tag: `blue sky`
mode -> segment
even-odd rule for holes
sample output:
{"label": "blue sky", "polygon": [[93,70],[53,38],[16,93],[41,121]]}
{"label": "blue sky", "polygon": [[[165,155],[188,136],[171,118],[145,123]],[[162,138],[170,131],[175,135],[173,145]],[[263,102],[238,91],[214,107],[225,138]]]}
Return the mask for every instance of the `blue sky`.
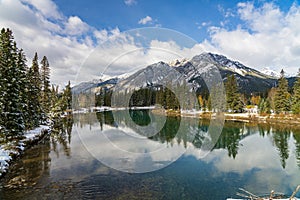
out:
{"label": "blue sky", "polygon": [[[241,25],[247,29],[247,25],[241,21],[237,15],[237,4],[243,1],[235,0],[175,0],[154,1],[150,0],[130,0],[126,2],[132,2],[126,4],[124,0],[81,0],[77,1],[69,0],[56,0],[54,1],[61,11],[67,16],[78,16],[90,25],[99,29],[113,29],[117,27],[122,31],[149,26],[157,26],[176,30],[185,34],[200,42],[209,38],[208,28],[211,26],[218,26],[223,27],[229,30],[235,29],[239,25]],[[285,0],[283,1],[272,1],[282,9],[286,13],[295,1],[291,0]],[[138,23],[138,21],[148,16],[153,19],[145,24]],[[258,1],[253,1],[255,6],[259,7],[269,1],[260,0]]]}
{"label": "blue sky", "polygon": [[[248,1],[206,0],[178,0],[174,1],[168,0],[161,1],[151,0],[50,0],[0,0],[0,26],[12,28],[19,47],[24,49],[28,59],[29,64],[36,50],[40,57],[47,55],[51,66],[52,80],[55,84],[64,85],[69,81],[73,82],[97,78],[109,67],[113,66],[110,70],[111,74],[123,73],[136,70],[154,62],[162,61],[169,62],[177,58],[189,58],[207,51],[222,54],[233,60],[237,60],[250,67],[260,70],[268,68],[279,72],[283,67],[288,74],[296,74],[300,65],[300,7],[297,1],[286,0],[282,1],[278,0],[271,1],[265,0]],[[141,39],[137,37],[142,31],[147,38],[147,50],[141,50]],[[157,27],[155,35],[152,29],[140,29],[141,31],[132,31],[134,28]],[[106,41],[110,42],[104,46],[100,46]],[[114,65],[108,64],[114,60]],[[146,34],[152,31],[152,35]]]}

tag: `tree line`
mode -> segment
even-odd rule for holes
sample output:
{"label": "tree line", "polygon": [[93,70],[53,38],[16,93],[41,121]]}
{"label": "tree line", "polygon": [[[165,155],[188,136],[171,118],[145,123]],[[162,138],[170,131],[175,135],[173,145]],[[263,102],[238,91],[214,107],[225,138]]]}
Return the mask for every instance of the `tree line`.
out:
{"label": "tree line", "polygon": [[277,86],[270,89],[265,95],[257,96],[252,96],[251,101],[252,105],[257,105],[259,109],[260,113],[270,114],[272,112],[278,114],[288,114],[286,113],[300,114],[300,68],[299,71],[297,75],[296,80],[292,88],[290,88],[289,89],[287,77],[286,79],[284,70],[281,71],[281,75],[279,79],[278,80],[278,84]]}
{"label": "tree line", "polygon": [[[278,81],[277,86],[272,88],[264,93],[255,95],[255,94],[248,95],[241,92],[237,81],[234,75],[228,75],[224,83],[226,94],[226,107],[223,111],[231,112],[240,113],[245,111],[245,108],[252,108],[257,105],[258,111],[262,114],[269,114],[274,113],[281,114],[279,113],[285,114],[287,113],[300,114],[300,68],[297,76],[296,80],[292,88],[289,88],[288,83],[284,70],[281,71],[281,75]],[[211,111],[212,109],[210,98],[211,94],[214,93],[217,88],[212,88],[212,91],[210,91],[210,95],[206,98],[200,95],[199,96],[199,104],[202,109]]]}
{"label": "tree line", "polygon": [[[202,92],[197,91],[187,92],[188,83],[184,82],[184,83],[175,85],[171,83],[167,84],[167,86],[149,86],[135,90],[132,94],[129,103],[129,107],[138,106],[147,106],[160,104],[166,109],[170,109],[177,110],[182,109],[186,110],[193,109],[202,109],[203,111],[224,111],[238,113],[245,112],[245,108],[252,108],[256,105],[260,113],[270,114],[271,112],[278,113],[289,113],[300,114],[300,69],[295,82],[293,88],[289,88],[287,79],[285,77],[283,69],[277,85],[264,93],[258,94],[243,94],[240,90],[238,82],[233,74],[226,77],[224,83],[226,98],[225,105],[219,105],[225,102],[217,99],[212,102],[212,96],[219,97],[218,93],[222,93],[219,86],[212,87],[210,91]],[[96,93],[95,98],[95,106],[111,106],[111,99],[112,91],[104,87],[99,89],[100,92]],[[198,98],[198,102],[180,102],[185,96],[188,100],[192,92],[194,92]],[[122,96],[126,95],[126,91],[122,91],[120,97],[116,94],[117,101],[123,101]],[[176,89],[177,96],[169,89],[171,87],[174,92]],[[86,100],[83,94],[81,94],[81,98]],[[123,103],[119,102],[118,104],[123,105]],[[81,102],[86,102],[82,100]]]}
{"label": "tree line", "polygon": [[2,28],[0,35],[0,137],[2,141],[22,138],[25,131],[35,128],[42,124],[48,124],[55,119],[56,113],[63,113],[66,109],[70,109],[72,99],[70,81],[62,93],[59,93],[58,88],[50,84],[50,68],[48,60],[45,55],[39,63],[37,52],[35,54],[31,66],[28,67],[26,63],[27,61],[23,49],[18,48],[12,32],[10,29],[6,29]]}

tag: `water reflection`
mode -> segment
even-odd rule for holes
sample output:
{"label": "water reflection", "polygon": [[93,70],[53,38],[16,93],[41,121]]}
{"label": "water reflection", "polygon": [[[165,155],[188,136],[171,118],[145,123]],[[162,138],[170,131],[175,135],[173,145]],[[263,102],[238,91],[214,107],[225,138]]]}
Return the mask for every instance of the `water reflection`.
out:
{"label": "water reflection", "polygon": [[[207,188],[206,184],[214,184],[218,183],[225,188],[223,196],[219,193],[210,193],[216,196],[228,197],[229,193],[233,196],[238,187],[243,187],[251,191],[261,192],[268,192],[274,189],[281,192],[290,193],[300,182],[300,150],[300,132],[298,127],[272,125],[268,124],[249,124],[234,122],[226,122],[221,135],[213,150],[208,156],[203,159],[199,155],[205,139],[213,136],[208,135],[209,121],[190,118],[174,117],[168,117],[164,126],[161,131],[157,134],[148,138],[148,140],[167,145],[175,151],[179,146],[187,150],[184,156],[172,165],[162,170],[154,173],[170,173],[183,182],[191,179],[194,185],[189,186],[198,192],[190,191],[203,197],[199,199],[211,199],[211,197],[206,198],[195,188],[200,186]],[[122,114],[112,114],[111,111],[97,114],[99,121],[92,126],[97,129],[96,124],[101,124],[102,130],[107,130],[113,128],[124,130],[130,130],[140,134],[139,129],[135,129],[134,121]],[[140,113],[135,114],[131,113],[129,117],[136,117],[147,122],[147,116],[148,112],[138,111]],[[176,132],[177,128],[182,121],[184,121],[182,128],[183,131]],[[196,169],[195,174],[187,173]],[[182,192],[187,196],[191,193]],[[216,186],[215,191],[220,189]],[[179,195],[178,192],[173,192]]]}
{"label": "water reflection", "polygon": [[[139,128],[149,126],[149,120],[155,118],[160,121],[160,116],[152,116],[151,111],[144,111],[118,111],[117,114],[110,112],[79,114],[71,118],[64,119],[63,124],[41,143],[28,150],[21,159],[12,166],[11,171],[0,182],[0,199],[41,199],[67,199],[71,198],[82,199],[202,199],[226,199],[226,197],[235,197],[236,190],[240,187],[259,193],[268,192],[273,189],[280,192],[289,193],[300,183],[300,128],[277,126],[266,124],[249,124],[233,122],[226,122],[221,135],[213,150],[203,159],[200,152],[207,139],[212,137],[208,131],[211,121],[180,117],[167,117],[161,129],[158,134],[146,137]],[[90,155],[81,142],[81,138],[91,136],[89,140],[94,141],[96,130],[106,131],[106,135],[123,147],[129,147],[130,152],[144,152],[147,144],[149,150],[163,146],[169,149],[168,153],[156,155],[150,158],[160,164],[171,158],[179,149],[187,152],[168,167],[150,173],[134,174],[120,172],[107,167]],[[119,134],[129,133],[143,142],[141,146],[122,140]],[[97,141],[97,145],[103,147],[102,155],[114,159],[113,152],[104,144]],[[127,161],[125,157],[122,161],[122,165]]]}
{"label": "water reflection", "polygon": [[[292,135],[295,145],[295,155],[299,166],[300,164],[300,129],[296,127],[296,128],[284,126],[273,125],[273,127],[269,124],[247,124],[240,122],[232,122],[228,121],[225,125],[219,138],[214,148],[215,149],[226,149],[229,157],[235,159],[239,152],[239,149],[244,145],[240,142],[248,136],[258,133],[263,138],[268,137],[272,142],[273,146],[277,149],[281,164],[284,169],[286,166],[286,161],[289,157],[290,152],[288,142]],[[208,137],[214,137],[209,135],[208,129],[210,124],[209,120],[201,120],[193,118],[182,118],[179,116],[168,116],[166,122],[161,130],[153,136],[147,138],[160,143],[166,143],[172,146],[175,144],[188,148],[189,145],[196,149],[201,149],[204,140]],[[121,129],[129,128],[140,135],[145,134],[136,128],[136,124],[141,126],[145,126],[149,124],[151,120],[149,110],[129,110],[130,118],[124,113],[127,111],[118,111],[117,113],[107,112],[102,112],[96,113],[97,119],[99,121],[91,121],[92,117],[91,114],[78,115],[75,120],[75,124],[79,123],[80,127],[87,125],[92,129],[92,127],[99,123],[101,130],[106,130],[111,129],[109,127]],[[180,133],[178,132],[180,125],[182,125]],[[184,124],[180,122],[184,120]],[[104,128],[106,124],[108,127]]]}
{"label": "water reflection", "polygon": [[[10,169],[13,173],[8,173],[2,180],[0,185],[1,185],[0,199],[10,199],[16,198],[21,199],[24,195],[28,195],[29,191],[25,191],[19,192],[20,188],[30,188],[35,187],[38,183],[41,177],[45,176],[49,176],[50,163],[51,161],[49,154],[51,147],[50,149],[49,137],[44,139],[44,142],[37,145],[30,149],[24,154],[22,158],[22,162],[17,162],[13,165],[12,165]],[[12,198],[11,197],[12,194],[14,194]]]}
{"label": "water reflection", "polygon": [[295,130],[293,134],[293,138],[295,139],[295,144],[296,150],[295,148],[296,153],[297,163],[300,169],[300,130]]}
{"label": "water reflection", "polygon": [[73,125],[73,117],[74,116],[70,115],[62,119],[60,124],[59,126],[55,125],[52,128],[51,136],[50,141],[52,145],[53,149],[58,158],[59,156],[59,151],[57,147],[57,145],[61,145],[63,147],[63,151],[66,156],[69,157],[70,157],[71,153],[71,149],[70,146],[72,129]]}

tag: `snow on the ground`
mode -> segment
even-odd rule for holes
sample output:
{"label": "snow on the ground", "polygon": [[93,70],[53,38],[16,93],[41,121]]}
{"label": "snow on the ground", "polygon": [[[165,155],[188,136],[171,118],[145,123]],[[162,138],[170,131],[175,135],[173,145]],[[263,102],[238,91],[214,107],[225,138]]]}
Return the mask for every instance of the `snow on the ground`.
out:
{"label": "snow on the ground", "polygon": [[6,172],[6,168],[7,169],[9,165],[9,161],[11,160],[10,152],[7,150],[2,149],[1,145],[0,147],[0,177],[4,171],[5,172]]}
{"label": "snow on the ground", "polygon": [[96,112],[111,111],[128,110],[137,110],[150,109],[154,109],[157,107],[153,106],[143,106],[127,107],[111,107],[104,106],[100,107],[96,107],[86,108],[81,108],[77,110],[75,110],[71,113],[76,114],[82,113],[85,114],[83,113]]}
{"label": "snow on the ground", "polygon": [[[24,135],[25,138],[22,140],[18,142],[20,143],[14,144],[13,142],[7,143],[9,144],[0,145],[0,176],[1,178],[2,174],[6,172],[9,166],[9,162],[12,160],[12,156],[14,155],[18,155],[23,151],[25,150],[25,146],[27,142],[35,141],[40,139],[44,133],[45,130],[50,130],[49,126],[46,126],[42,125],[30,131],[26,131]],[[17,150],[18,148],[18,152]]]}

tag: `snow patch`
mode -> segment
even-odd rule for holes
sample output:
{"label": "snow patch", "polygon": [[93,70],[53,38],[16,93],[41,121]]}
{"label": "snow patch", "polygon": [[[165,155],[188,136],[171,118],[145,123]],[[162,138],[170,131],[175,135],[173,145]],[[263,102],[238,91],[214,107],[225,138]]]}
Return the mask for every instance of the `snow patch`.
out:
{"label": "snow patch", "polygon": [[17,143],[14,142],[10,142],[6,144],[0,145],[0,176],[1,178],[2,174],[6,172],[9,166],[10,161],[12,160],[12,156],[14,155],[18,155],[23,151],[25,150],[26,143],[38,140],[43,136],[44,132],[44,131],[48,130],[49,131],[50,130],[49,126],[46,126],[42,125],[32,130],[28,131],[25,132],[24,135],[25,138]]}
{"label": "snow patch", "polygon": [[280,78],[281,74],[280,76],[280,73],[273,70],[268,67],[267,67],[263,69],[262,72],[263,74],[276,78]]}

